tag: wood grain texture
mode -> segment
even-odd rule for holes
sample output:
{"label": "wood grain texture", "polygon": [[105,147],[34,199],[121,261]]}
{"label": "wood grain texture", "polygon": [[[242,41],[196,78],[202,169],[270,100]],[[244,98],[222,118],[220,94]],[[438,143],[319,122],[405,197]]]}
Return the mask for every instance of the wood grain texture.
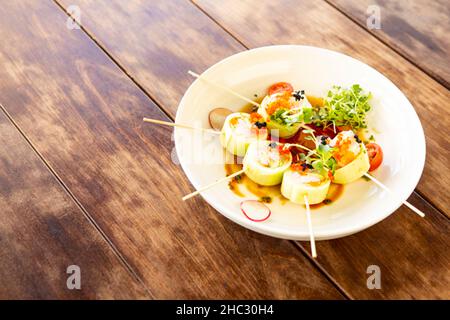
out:
{"label": "wood grain texture", "polygon": [[287,241],[265,237],[243,229],[221,216],[199,198],[184,203],[180,197],[193,189],[180,168],[171,161],[172,154],[171,129],[142,123],[142,116],[168,120],[162,113],[113,63],[81,30],[66,29],[66,15],[54,3],[22,0],[4,4],[0,9],[0,38],[15,45],[0,48],[0,88],[5,106],[13,118],[83,206],[144,281],[154,298],[343,298],[340,294],[293,244]]}
{"label": "wood grain texture", "polygon": [[[450,99],[450,93],[446,89],[394,52],[326,3],[317,1],[301,1],[286,0],[275,2],[243,1],[228,0],[219,2],[198,0],[194,1],[248,47],[255,47],[273,44],[307,44],[340,51],[362,60],[388,76],[406,94],[417,110],[425,130],[427,142],[427,162],[418,190],[424,197],[450,216],[450,185],[445,182],[450,176],[447,169],[447,161],[450,157],[450,143],[440,132],[450,126],[450,110],[445,107]],[[136,0],[131,1],[57,0],[67,8],[71,4],[77,4],[82,12],[82,24],[150,95],[173,116],[178,102],[191,80],[185,72],[189,69],[202,71],[211,64],[231,54],[245,49],[224,32],[217,28],[203,15],[185,0],[147,2]]]}
{"label": "wood grain texture", "polygon": [[[371,228],[355,235],[330,241],[325,241],[317,243],[318,261],[327,271],[353,298],[362,299],[450,299],[450,225],[449,220],[423,201],[419,196],[414,195],[408,200],[427,214],[425,219],[420,218],[405,207],[400,208],[390,217]],[[367,278],[371,275],[366,272],[369,265],[376,265],[380,267],[381,275],[381,289],[369,290],[366,285]],[[309,250],[309,243],[301,243],[305,250]]]}
{"label": "wood grain texture", "polygon": [[[421,117],[427,135],[428,151],[426,169],[418,189],[432,199],[437,206],[449,213],[449,199],[447,191],[447,161],[449,157],[448,139],[442,137],[442,132],[448,131],[449,120],[446,105],[449,95],[445,89],[360,29],[353,26],[351,22],[325,3],[284,1],[260,6],[254,1],[237,2],[233,1],[226,1],[220,5],[213,1],[197,0],[202,8],[249,47],[253,47],[271,44],[298,43],[326,47],[347,53],[364,61],[385,73],[401,88],[409,95]],[[428,214],[424,221],[403,207],[387,220],[366,231],[350,237],[318,244],[319,262],[344,289],[354,298],[448,298],[448,288],[450,284],[450,274],[448,268],[450,258],[449,241],[449,221],[431,207],[420,201],[418,195],[412,195],[412,201]],[[368,290],[365,284],[367,277],[365,270],[370,264],[377,264],[381,267],[384,279],[384,290]],[[290,15],[284,15],[286,8],[295,8]],[[304,248],[308,249],[309,244],[304,244]],[[283,24],[278,18],[283,16]]]}
{"label": "wood grain texture", "polygon": [[327,0],[366,29],[367,9],[369,5],[375,5],[379,7],[381,19],[381,29],[371,29],[370,32],[409,59],[448,88],[450,88],[450,65],[449,61],[450,51],[450,10],[449,2],[445,0],[429,1],[424,0],[402,1],[370,0]]}
{"label": "wood grain texture", "polygon": [[[426,210],[431,216],[430,221],[424,222],[403,207],[388,222],[383,222],[383,228],[375,227],[377,237],[371,229],[363,233],[360,240],[367,243],[359,251],[333,246],[333,241],[328,245],[334,249],[333,257],[338,256],[339,268],[332,269],[329,264],[325,266],[353,296],[358,297],[376,298],[383,297],[437,297],[446,294],[442,289],[448,282],[448,273],[439,274],[441,285],[434,282],[429,272],[419,281],[420,285],[415,288],[415,282],[410,279],[403,282],[394,280],[398,277],[402,278],[402,268],[406,267],[410,275],[415,269],[410,264],[409,257],[416,254],[420,258],[417,265],[425,265],[429,256],[417,254],[416,250],[423,250],[434,256],[440,256],[438,269],[448,261],[448,251],[446,233],[433,233],[441,227],[435,223],[446,223],[433,208],[426,206]],[[286,8],[293,7],[294,3],[285,2],[284,6],[266,4],[228,1],[221,5],[217,2],[199,2],[203,8],[249,47],[277,43],[303,43],[324,46],[349,53],[394,75],[396,65],[399,61],[404,72],[414,73],[420,80],[428,85],[428,93],[437,91],[437,102],[430,98],[435,106],[444,101],[448,96],[438,84],[428,78],[397,55],[389,52],[389,48],[383,47],[375,53],[375,57],[371,58],[372,45],[379,43],[366,34],[362,33],[350,22],[327,4],[295,4],[304,15],[307,22],[300,21],[299,17],[285,23],[291,26],[298,25],[297,29],[291,30],[276,20]],[[150,4],[134,1],[131,10],[124,5],[118,11],[110,10],[104,2],[83,0],[78,2],[88,18],[84,20],[83,24],[93,36],[101,42],[108,50],[152,96],[161,96],[159,92],[152,89],[152,82],[158,81],[156,77],[150,78],[143,77],[140,70],[145,68],[145,62],[154,59],[154,53],[138,41],[130,42],[116,50],[120,46],[114,35],[121,30],[125,30],[120,36],[121,41],[134,37],[146,38],[137,31],[136,27],[131,28],[123,22],[126,16],[132,16],[141,21],[148,21],[155,11],[161,13]],[[396,230],[408,230],[417,224],[417,231],[411,234],[409,240],[413,241],[414,235],[420,235],[412,247],[400,241],[401,250],[391,251],[391,256],[398,253],[397,263],[392,265],[385,289],[380,292],[374,292],[367,289],[365,282],[367,277],[365,269],[373,256],[377,256],[383,268],[390,265],[389,254],[383,260],[383,250],[390,250],[376,246],[376,239],[383,238],[389,241],[399,241],[401,234]],[[438,169],[446,166],[445,138],[433,137],[440,153],[434,156],[440,161]],[[173,63],[170,68],[163,69],[165,79],[182,75],[184,66],[180,63]],[[159,38],[170,38],[167,29],[153,25],[152,33],[156,34],[155,42],[160,42]],[[178,28],[177,18],[171,24],[178,32],[178,37],[185,38],[195,37],[195,30],[189,29],[188,35],[184,37],[184,29]],[[326,262],[331,255],[331,249],[321,253],[321,243],[319,243],[320,262]],[[411,77],[404,81],[396,75],[397,81],[405,88],[415,85]],[[361,51],[355,45],[355,36],[365,37]],[[421,284],[434,286],[429,290],[418,292]],[[441,205],[444,209],[448,204],[448,198],[443,196]],[[438,245],[434,248],[424,239],[430,238]],[[337,32],[333,31],[330,20],[337,24]],[[441,129],[428,126],[430,131],[435,132]],[[389,230],[393,220],[396,229]],[[432,177],[437,181],[443,184],[440,177]],[[206,37],[201,39],[206,43],[210,43]],[[350,238],[359,241],[359,235]],[[181,96],[182,92],[176,92],[174,96]],[[341,273],[351,277],[348,281]],[[367,239],[367,233],[375,238]],[[202,34],[197,31],[197,37],[201,38]],[[373,245],[372,252],[366,249]],[[172,14],[164,19],[171,20]],[[420,99],[425,100],[424,96],[420,93]],[[355,260],[355,264],[345,262]],[[298,31],[307,28],[305,33]],[[380,53],[383,48],[387,53]],[[442,124],[448,120],[441,119]],[[435,110],[435,114],[442,111]]]}
{"label": "wood grain texture", "polygon": [[[94,226],[85,218],[80,210],[15,127],[7,119],[0,108],[0,265],[0,299],[124,299],[149,298],[144,289],[129,273]],[[68,290],[66,284],[68,275],[66,271],[69,265],[79,265],[81,272],[81,290]]]}
{"label": "wood grain texture", "polygon": [[187,70],[202,71],[226,57],[244,49],[241,45],[219,27],[212,23],[210,19],[186,0],[160,0],[144,1],[140,0],[124,1],[60,0],[56,1],[67,9],[72,5],[78,6],[82,12],[81,22],[99,43],[130,72],[131,76],[138,81],[157,103],[174,117],[180,99],[187,88],[192,82],[193,78],[187,74]]}
{"label": "wood grain texture", "polygon": [[369,34],[328,4],[320,1],[303,1],[285,0],[274,2],[265,2],[264,6],[257,0],[243,1],[226,0],[220,2],[205,0],[194,0],[202,8],[248,47],[256,47],[273,44],[300,44],[317,46],[339,51],[352,56],[372,66],[384,74],[396,84],[405,94],[414,106],[423,125],[426,137],[427,155],[425,169],[417,190],[443,212],[450,217],[450,186],[447,182],[450,178],[448,167],[448,159],[450,159],[450,143],[448,138],[450,123],[450,108],[447,107],[450,100],[450,92],[434,80]]}

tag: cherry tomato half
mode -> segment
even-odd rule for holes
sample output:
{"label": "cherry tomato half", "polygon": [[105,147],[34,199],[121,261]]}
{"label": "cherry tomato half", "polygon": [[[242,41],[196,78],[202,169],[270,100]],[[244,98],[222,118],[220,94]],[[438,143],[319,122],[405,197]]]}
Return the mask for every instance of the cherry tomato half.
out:
{"label": "cherry tomato half", "polygon": [[374,143],[370,143],[366,145],[366,146],[368,153],[370,164],[369,172],[370,171],[372,171],[376,169],[381,165],[383,158],[383,153],[381,148],[378,144]]}
{"label": "cherry tomato half", "polygon": [[270,86],[268,90],[268,94],[271,95],[275,93],[284,92],[288,92],[292,93],[293,92],[293,88],[291,84],[286,82],[279,82]]}

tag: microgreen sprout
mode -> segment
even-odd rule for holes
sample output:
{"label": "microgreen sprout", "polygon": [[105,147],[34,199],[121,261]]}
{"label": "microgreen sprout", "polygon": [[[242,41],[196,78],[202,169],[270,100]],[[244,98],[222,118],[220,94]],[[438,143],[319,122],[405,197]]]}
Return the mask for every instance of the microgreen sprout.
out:
{"label": "microgreen sprout", "polygon": [[314,130],[303,130],[304,134],[305,133],[310,135],[304,138],[310,140],[314,142],[316,147],[314,150],[299,144],[285,144],[285,147],[297,147],[304,150],[309,152],[300,154],[300,160],[313,167],[319,173],[326,176],[330,172],[334,174],[336,167],[336,161],[333,157],[333,148],[329,146],[329,144],[323,142],[327,140],[322,138],[318,139],[317,138],[314,133]]}
{"label": "microgreen sprout", "polygon": [[274,112],[270,117],[270,119],[284,125],[293,125],[297,123],[311,123],[312,118],[313,114],[313,110],[309,107],[300,107],[302,108],[283,109],[279,109]]}
{"label": "microgreen sprout", "polygon": [[371,93],[365,93],[359,84],[355,84],[348,88],[343,88],[339,86],[333,86],[331,90],[329,90],[324,102],[324,107],[317,109],[315,109],[312,121],[317,125],[323,126],[330,122],[333,123],[333,127],[338,126],[343,126],[348,125],[354,130],[367,127],[367,122],[366,117],[367,113],[371,108],[369,102],[368,102],[372,96]]}

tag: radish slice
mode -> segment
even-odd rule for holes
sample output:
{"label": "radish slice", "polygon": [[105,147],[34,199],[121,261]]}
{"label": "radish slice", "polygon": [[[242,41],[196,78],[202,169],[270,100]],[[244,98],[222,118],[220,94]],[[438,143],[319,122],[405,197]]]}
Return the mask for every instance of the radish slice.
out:
{"label": "radish slice", "polygon": [[271,213],[270,209],[265,205],[261,202],[256,200],[248,200],[241,202],[241,205],[240,205],[242,213],[250,220],[256,222],[261,222],[266,220],[270,217]]}

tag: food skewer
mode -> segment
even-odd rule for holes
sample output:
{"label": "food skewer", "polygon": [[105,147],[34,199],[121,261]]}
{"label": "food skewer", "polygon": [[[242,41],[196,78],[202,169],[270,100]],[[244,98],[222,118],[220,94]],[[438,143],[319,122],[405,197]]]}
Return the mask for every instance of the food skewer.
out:
{"label": "food skewer", "polygon": [[[259,108],[262,106],[258,103],[242,95],[227,87],[212,81],[206,79],[200,75],[190,70],[187,73],[194,77],[200,79],[213,86],[221,89],[255,106]],[[299,127],[305,128],[303,129],[313,130],[313,129],[303,123],[299,123]]]}
{"label": "food skewer", "polygon": [[283,173],[289,168],[292,162],[292,156],[290,151],[281,158],[277,160],[273,167],[261,169],[262,165],[258,161],[258,157],[263,153],[265,153],[268,159],[271,152],[279,152],[277,148],[271,141],[265,140],[261,141],[257,140],[252,142],[245,153],[243,161],[243,169],[219,180],[197,190],[183,197],[182,199],[186,200],[198,194],[203,191],[243,173],[244,173],[253,181],[261,185],[268,186],[279,185],[282,181]]}
{"label": "food skewer", "polygon": [[309,204],[308,197],[305,195],[304,197],[306,209],[307,222],[310,236],[310,240],[311,252],[313,258],[317,258],[317,254],[316,249],[315,242],[312,225],[311,213]]}
{"label": "food skewer", "polygon": [[[366,172],[363,175],[370,180],[380,187],[384,190],[393,195],[395,194],[385,185],[377,179],[375,178],[371,175]],[[406,200],[402,202],[402,203],[413,211],[421,217],[425,217],[425,214],[420,210],[407,201]],[[315,151],[303,146],[299,144],[285,144],[285,146],[290,147],[288,146],[298,147],[302,149],[306,150],[310,152],[316,153]]]}
{"label": "food skewer", "polygon": [[[365,172],[364,176],[369,179],[384,190],[391,194],[393,194],[393,193],[388,187],[383,184],[378,180],[369,174]],[[409,208],[418,215],[423,218],[425,217],[425,214],[420,210],[407,201],[406,200],[401,202]]]}
{"label": "food skewer", "polygon": [[198,74],[190,70],[187,73],[194,77],[202,80],[211,85],[221,89],[230,93],[237,97],[242,99],[251,104],[259,108],[260,104],[250,99],[249,99],[242,95],[225,86],[222,85],[211,81],[206,79]]}
{"label": "food skewer", "polygon": [[187,129],[198,130],[209,133],[219,135],[222,133],[220,131],[210,130],[212,129],[207,129],[199,127],[195,127],[187,125],[169,122],[153,119],[147,118],[143,118],[144,123],[145,122],[158,124],[175,127],[183,128]]}
{"label": "food skewer", "polygon": [[[186,200],[200,193],[200,192],[210,188],[221,182],[245,172],[245,168],[231,175],[217,181],[198,190],[197,191],[183,197],[183,200]],[[378,180],[367,173],[362,174],[384,190],[390,193],[390,194],[394,194],[390,189]],[[425,214],[420,210],[405,200],[401,202],[409,208],[414,212],[420,216],[425,218]],[[298,144],[291,144],[287,143],[283,145],[288,147],[292,146],[301,148],[310,152],[317,153],[313,150]]]}
{"label": "food skewer", "polygon": [[196,190],[196,191],[189,194],[183,197],[182,200],[185,201],[193,197],[206,190],[219,184],[224,181],[226,181],[239,175],[245,172],[246,168],[243,169],[232,174],[216,181],[210,184]]}

